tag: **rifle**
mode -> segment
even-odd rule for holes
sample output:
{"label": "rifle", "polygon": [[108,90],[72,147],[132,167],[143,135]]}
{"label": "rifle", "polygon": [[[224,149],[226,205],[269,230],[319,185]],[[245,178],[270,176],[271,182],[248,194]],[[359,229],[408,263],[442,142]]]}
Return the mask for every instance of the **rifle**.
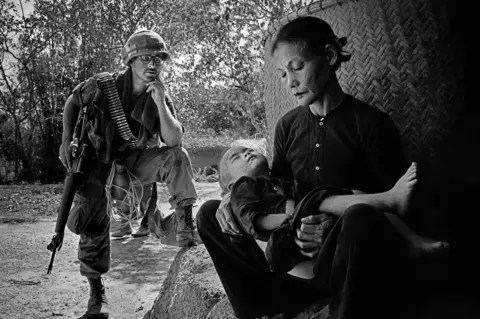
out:
{"label": "rifle", "polygon": [[89,145],[84,140],[86,129],[86,125],[85,116],[88,105],[84,105],[80,110],[75,126],[72,141],[70,145],[73,159],[71,170],[67,170],[67,175],[65,179],[62,197],[60,205],[58,209],[54,235],[50,243],[47,247],[48,250],[52,251],[50,262],[47,270],[47,274],[50,274],[53,267],[53,263],[57,249],[59,252],[63,244],[64,232],[65,228],[76,191],[79,183],[82,179],[83,172],[82,167],[84,157],[87,156]]}

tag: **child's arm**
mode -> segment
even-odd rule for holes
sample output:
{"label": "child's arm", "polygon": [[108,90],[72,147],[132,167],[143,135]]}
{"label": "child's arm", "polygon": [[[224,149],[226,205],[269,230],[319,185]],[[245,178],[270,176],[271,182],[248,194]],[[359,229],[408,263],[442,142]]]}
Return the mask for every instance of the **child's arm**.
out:
{"label": "child's arm", "polygon": [[286,214],[271,214],[269,215],[261,215],[255,218],[253,221],[256,227],[256,228],[260,228],[264,230],[269,231],[273,230],[281,226],[285,220],[287,220],[289,216]]}
{"label": "child's arm", "polygon": [[274,214],[259,216],[254,220],[255,226],[265,230],[271,231],[279,227],[283,224],[285,220],[289,219],[293,214],[295,206],[295,203],[293,199],[287,199],[285,202],[285,214],[277,213],[279,214]]}
{"label": "child's arm", "polygon": [[[273,210],[266,211],[262,204],[262,189],[264,180],[247,177],[243,176],[233,186],[231,192],[231,200],[230,202],[233,214],[238,221],[243,230],[257,239],[264,240],[268,240],[271,231],[281,225],[293,212],[293,200],[289,200],[285,197],[277,204]],[[281,204],[284,200],[285,204]]]}

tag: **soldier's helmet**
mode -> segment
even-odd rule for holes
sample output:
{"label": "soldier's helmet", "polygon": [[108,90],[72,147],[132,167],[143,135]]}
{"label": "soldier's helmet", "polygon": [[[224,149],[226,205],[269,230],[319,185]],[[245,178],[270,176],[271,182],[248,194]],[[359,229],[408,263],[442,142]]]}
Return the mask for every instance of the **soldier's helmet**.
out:
{"label": "soldier's helmet", "polygon": [[157,55],[162,56],[163,59],[166,60],[170,57],[165,42],[161,36],[154,31],[150,30],[142,30],[136,32],[130,36],[123,48],[121,54],[122,59],[124,64],[127,66],[131,59],[137,56],[144,55]]}

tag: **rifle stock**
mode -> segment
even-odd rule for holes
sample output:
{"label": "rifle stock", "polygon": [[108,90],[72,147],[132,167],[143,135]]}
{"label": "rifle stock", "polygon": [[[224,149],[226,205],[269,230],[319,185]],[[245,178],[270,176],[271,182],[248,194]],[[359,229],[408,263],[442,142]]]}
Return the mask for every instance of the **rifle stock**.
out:
{"label": "rifle stock", "polygon": [[55,233],[62,234],[64,233],[64,231],[68,217],[68,213],[71,207],[76,190],[75,179],[76,174],[72,172],[66,177],[63,192],[62,197],[59,208],[58,213],[57,219],[55,227]]}

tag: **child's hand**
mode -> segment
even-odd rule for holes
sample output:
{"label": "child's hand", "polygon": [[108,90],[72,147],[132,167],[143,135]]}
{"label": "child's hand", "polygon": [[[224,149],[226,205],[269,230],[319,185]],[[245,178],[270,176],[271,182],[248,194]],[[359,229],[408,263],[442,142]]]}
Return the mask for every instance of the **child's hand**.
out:
{"label": "child's hand", "polygon": [[234,219],[230,204],[230,197],[228,193],[222,200],[216,213],[216,218],[222,230],[222,232],[233,235],[240,235],[241,233],[240,229],[235,219]]}
{"label": "child's hand", "polygon": [[285,204],[285,214],[286,214],[290,217],[292,217],[294,212],[295,206],[295,201],[292,199],[288,199]]}

